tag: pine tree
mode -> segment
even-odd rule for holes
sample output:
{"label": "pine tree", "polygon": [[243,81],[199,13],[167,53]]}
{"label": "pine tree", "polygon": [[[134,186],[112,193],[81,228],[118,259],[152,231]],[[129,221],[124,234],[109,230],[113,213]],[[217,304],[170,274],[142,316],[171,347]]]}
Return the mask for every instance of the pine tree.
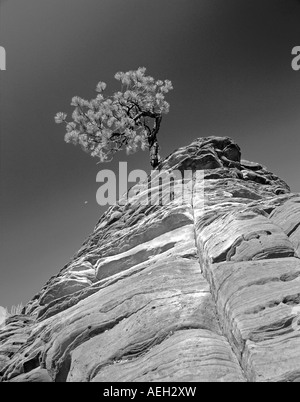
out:
{"label": "pine tree", "polygon": [[104,96],[106,86],[105,82],[99,82],[96,88],[98,95],[89,101],[76,96],[72,100],[71,105],[75,107],[71,122],[66,120],[67,114],[60,112],[55,116],[56,123],[66,123],[65,141],[75,145],[80,144],[83,150],[100,159],[100,162],[111,161],[115,153],[126,148],[127,153],[135,152],[140,146],[142,150],[149,149],[151,167],[156,168],[159,163],[159,148],[157,136],[161,123],[162,115],[169,112],[169,103],[165,101],[165,95],[173,89],[171,81],[154,80],[152,76],[145,76],[146,68],[140,66],[136,71],[121,72],[115,73],[115,79],[121,82],[121,90],[110,96]]}

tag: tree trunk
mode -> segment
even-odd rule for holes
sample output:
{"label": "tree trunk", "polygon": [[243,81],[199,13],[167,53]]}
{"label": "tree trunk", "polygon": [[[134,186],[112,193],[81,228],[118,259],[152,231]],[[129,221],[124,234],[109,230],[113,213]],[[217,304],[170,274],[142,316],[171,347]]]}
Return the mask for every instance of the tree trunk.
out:
{"label": "tree trunk", "polygon": [[154,124],[151,135],[148,139],[149,145],[150,159],[150,163],[153,169],[154,169],[158,166],[159,162],[159,147],[157,139],[157,134],[159,130],[162,118],[162,117],[163,116],[159,115],[155,118]]}
{"label": "tree trunk", "polygon": [[149,148],[150,156],[150,163],[153,169],[154,169],[158,166],[159,162],[159,154],[158,156],[159,146],[156,137],[152,144],[150,144],[150,150]]}

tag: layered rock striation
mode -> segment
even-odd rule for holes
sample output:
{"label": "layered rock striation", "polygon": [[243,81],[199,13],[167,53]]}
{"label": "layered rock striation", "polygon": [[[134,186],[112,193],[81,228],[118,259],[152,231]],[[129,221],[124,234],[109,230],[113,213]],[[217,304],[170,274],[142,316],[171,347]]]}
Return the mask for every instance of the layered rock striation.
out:
{"label": "layered rock striation", "polygon": [[0,371],[2,381],[19,382],[189,381],[262,382],[300,382],[300,195],[291,193],[287,184],[260,164],[243,160],[238,145],[228,137],[197,138],[193,143],[174,152],[159,165],[159,172],[193,172],[173,180],[172,190],[162,193],[163,183],[151,187],[152,203],[145,203],[145,186],[137,185],[115,205],[107,210],[77,254],[25,307],[22,315],[10,318],[0,332]]}

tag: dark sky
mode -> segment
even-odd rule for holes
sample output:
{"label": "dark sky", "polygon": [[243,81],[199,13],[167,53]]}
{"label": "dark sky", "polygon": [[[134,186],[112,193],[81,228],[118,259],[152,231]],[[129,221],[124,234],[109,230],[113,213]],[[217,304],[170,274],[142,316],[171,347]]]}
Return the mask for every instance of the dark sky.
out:
{"label": "dark sky", "polygon": [[107,93],[118,88],[113,73],[145,66],[148,73],[157,79],[170,79],[175,87],[168,98],[171,105],[170,113],[164,117],[159,136],[163,156],[201,136],[224,135],[233,137],[242,148],[242,156],[247,159],[261,162],[288,182],[294,192],[300,192],[299,159],[300,133],[300,72],[291,70],[292,48],[300,45],[300,2],[295,0],[46,0],[0,0],[0,45],[5,47],[7,55],[7,71],[0,71],[1,153],[1,254],[0,305],[9,307],[14,304],[25,303],[70,259],[93,228],[103,211],[96,202],[96,173],[105,167],[117,171],[118,161],[128,161],[128,169],[149,169],[148,155],[142,151],[128,157],[123,152],[109,165],[97,165],[95,159],[63,141],[63,127],[54,124],[53,116],[59,111],[71,112],[70,100],[73,95],[78,95],[88,99],[95,96],[94,88],[98,81],[105,81],[108,85]]}

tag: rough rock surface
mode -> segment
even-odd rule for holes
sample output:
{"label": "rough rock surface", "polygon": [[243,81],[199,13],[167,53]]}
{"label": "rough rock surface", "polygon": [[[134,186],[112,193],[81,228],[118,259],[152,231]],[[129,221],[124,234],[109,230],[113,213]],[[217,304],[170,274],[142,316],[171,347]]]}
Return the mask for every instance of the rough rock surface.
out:
{"label": "rough rock surface", "polygon": [[160,164],[159,169],[184,171],[189,170],[194,173],[184,177],[184,197],[173,196],[180,194],[182,181],[174,180],[172,191],[159,195],[158,187],[151,187],[156,205],[145,204],[145,186],[134,186],[128,197],[124,197],[104,214],[77,254],[25,307],[22,315],[10,318],[0,332],[0,374],[2,381],[23,382],[167,381],[291,382],[300,380],[300,194],[291,194],[288,185],[260,164],[241,160],[240,148],[228,137],[208,137],[198,139],[188,146],[174,152]]}

